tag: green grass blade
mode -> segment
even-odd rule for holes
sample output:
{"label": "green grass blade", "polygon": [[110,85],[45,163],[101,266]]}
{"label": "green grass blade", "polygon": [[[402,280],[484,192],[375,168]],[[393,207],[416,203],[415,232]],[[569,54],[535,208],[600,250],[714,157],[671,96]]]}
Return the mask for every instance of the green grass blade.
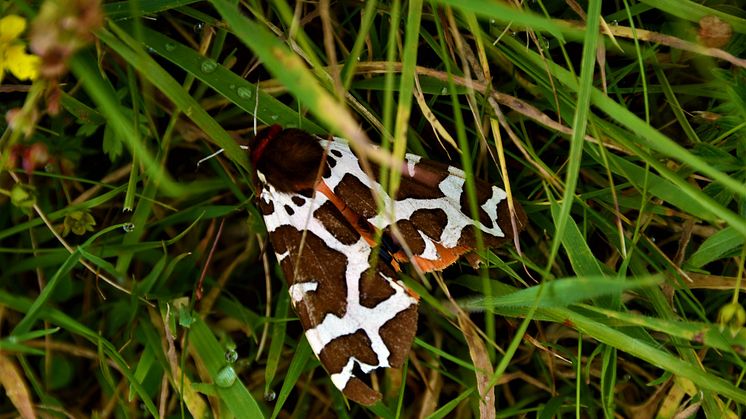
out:
{"label": "green grass blade", "polygon": [[287,400],[291,391],[297,382],[300,376],[304,372],[307,362],[312,358],[312,352],[310,347],[304,337],[298,345],[290,364],[277,399],[274,410],[271,417],[273,419],[279,415],[284,404]]}
{"label": "green grass blade", "polygon": [[556,235],[551,247],[546,270],[550,268],[560,247],[566,225],[567,225],[575,195],[589,112],[589,107],[593,84],[597,45],[599,41],[599,35],[601,0],[593,0],[589,2],[586,32],[580,68],[580,77],[578,91],[577,105],[574,111],[567,172],[560,211],[556,219]]}
{"label": "green grass blade", "polygon": [[608,296],[636,289],[653,286],[661,281],[659,277],[654,277],[631,280],[610,279],[604,276],[596,277],[586,277],[558,279],[509,294],[495,297],[481,297],[464,302],[460,305],[467,310],[494,309],[498,307],[531,307],[535,305],[540,308],[564,307],[602,296]]}
{"label": "green grass blade", "polygon": [[[225,351],[218,342],[209,327],[199,318],[190,327],[190,345],[194,347],[197,354],[212,378],[214,383],[219,371],[226,366]],[[259,405],[240,380],[236,380],[230,387],[225,388],[216,386],[217,393],[236,418],[261,418],[265,416]]]}

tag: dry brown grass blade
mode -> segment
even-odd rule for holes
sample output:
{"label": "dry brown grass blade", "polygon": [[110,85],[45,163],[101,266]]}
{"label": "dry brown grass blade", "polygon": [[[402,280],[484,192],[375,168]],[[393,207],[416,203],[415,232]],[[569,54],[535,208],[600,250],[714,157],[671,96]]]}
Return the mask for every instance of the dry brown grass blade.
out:
{"label": "dry brown grass blade", "polygon": [[[739,288],[739,280],[737,277],[705,274],[687,271],[685,273],[687,278],[689,278],[691,282],[686,285],[690,289],[701,289],[724,290],[734,290],[738,287],[741,292],[746,292],[746,290],[742,287]],[[675,275],[669,273],[668,277],[675,279]]]}
{"label": "dry brown grass blade", "polygon": [[656,414],[657,417],[673,417],[683,406],[684,400],[687,395],[691,396],[697,393],[697,389],[691,381],[682,379],[675,379],[666,396],[662,401]]}
{"label": "dry brown grass blade", "polygon": [[[686,41],[680,38],[642,29],[622,26],[609,26],[607,29],[609,35],[623,38],[632,39],[636,38],[641,41],[665,45],[669,47],[707,56],[726,61],[738,67],[746,68],[746,59],[736,57],[722,49],[703,46],[692,42]],[[572,27],[583,29],[586,27],[580,22],[565,21]]]}
{"label": "dry brown grass blade", "polygon": [[436,369],[431,369],[427,377],[427,385],[423,394],[419,397],[421,402],[420,409],[417,417],[423,419],[431,416],[438,408],[438,397],[440,394],[443,387],[443,375]]}
{"label": "dry brown grass blade", "polygon": [[480,414],[480,418],[485,419],[485,418],[492,419],[496,417],[494,387],[489,384],[490,380],[490,376],[493,369],[485,344],[473,326],[467,314],[460,310],[456,313],[460,329],[464,335],[469,349],[470,356],[475,367],[476,381],[480,399],[479,406]]}
{"label": "dry brown grass blade", "polygon": [[36,414],[33,405],[28,387],[20,370],[14,361],[4,353],[0,353],[0,384],[5,390],[6,395],[17,410],[20,418],[35,418]]}
{"label": "dry brown grass blade", "polygon": [[461,152],[456,142],[445,127],[439,121],[427,103],[421,88],[419,78],[415,73],[415,88],[413,91],[416,102],[420,109],[423,115],[429,122],[433,130],[438,141],[446,152],[448,155],[448,149],[443,144],[442,139],[449,144],[460,154]]}
{"label": "dry brown grass blade", "polygon": [[[439,399],[443,390],[444,380],[442,372],[440,368],[426,367],[424,363],[418,362],[415,354],[410,356],[411,364],[417,371],[420,377],[425,384],[424,390],[422,394],[419,398],[419,406],[417,414],[417,418],[422,419],[430,417],[437,409]],[[443,342],[443,335],[436,332],[434,338],[434,346],[441,349]],[[433,358],[427,360],[427,364],[432,365],[438,365],[440,358],[437,353],[432,353]]]}
{"label": "dry brown grass blade", "polygon": [[[148,310],[152,324],[158,329],[162,331],[162,336],[164,348],[170,371],[166,372],[171,386],[175,389],[174,394],[177,394],[183,401],[188,410],[193,417],[204,417],[208,411],[208,405],[202,397],[194,388],[192,384],[192,380],[183,372],[180,366],[180,358],[177,351],[175,341],[175,337],[169,326],[171,317],[179,304],[188,304],[188,298],[184,297],[175,300],[175,304],[169,304],[166,312],[160,317],[155,310]],[[202,374],[202,378],[210,375]],[[161,406],[165,406],[163,399]],[[198,360],[197,356],[194,360]]]}

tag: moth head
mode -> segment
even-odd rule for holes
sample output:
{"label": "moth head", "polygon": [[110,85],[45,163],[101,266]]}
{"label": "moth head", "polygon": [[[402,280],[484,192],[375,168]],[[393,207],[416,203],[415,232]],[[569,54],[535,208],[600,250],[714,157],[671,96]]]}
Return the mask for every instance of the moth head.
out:
{"label": "moth head", "polygon": [[324,150],[317,137],[299,129],[283,129],[278,125],[274,125],[260,131],[249,143],[250,157],[256,180],[263,184],[268,184],[274,187],[278,192],[306,194],[312,192],[319,176],[319,168],[325,165]]}

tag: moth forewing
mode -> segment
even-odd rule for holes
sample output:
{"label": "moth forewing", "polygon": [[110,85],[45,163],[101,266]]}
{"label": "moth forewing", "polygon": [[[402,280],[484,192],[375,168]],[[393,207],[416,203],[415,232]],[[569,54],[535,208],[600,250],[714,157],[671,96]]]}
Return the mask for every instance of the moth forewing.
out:
{"label": "moth forewing", "polygon": [[[375,369],[401,365],[408,352],[416,330],[417,314],[417,301],[396,279],[394,270],[384,263],[371,264],[373,249],[370,244],[349,222],[334,204],[323,193],[309,193],[302,187],[292,191],[294,174],[279,173],[284,191],[278,190],[272,182],[279,176],[277,170],[267,168],[266,164],[257,164],[257,178],[262,184],[259,206],[263,213],[270,239],[287,280],[292,303],[300,319],[310,345],[324,367],[331,375],[332,381],[348,398],[363,404],[371,404],[380,399],[380,395],[356,376],[358,370],[367,373]],[[271,142],[264,145],[265,155],[272,150]],[[283,141],[281,136],[270,141]]]}
{"label": "moth forewing", "polygon": [[[392,236],[394,228],[401,233],[399,246],[412,250],[409,256],[402,250],[393,256],[400,261],[410,261],[426,272],[443,269],[454,262],[462,255],[473,252],[477,248],[475,228],[481,230],[485,247],[490,248],[499,246],[514,237],[506,192],[500,188],[481,181],[476,181],[478,220],[472,219],[466,189],[466,176],[462,170],[445,164],[439,163],[411,154],[406,154],[399,188],[395,198],[390,197],[376,180],[368,178],[358,163],[356,157],[342,139],[336,138],[332,145],[342,163],[335,163],[324,180],[344,204],[363,217],[373,226]],[[379,196],[382,201],[382,207],[379,211],[373,196]],[[519,219],[519,232],[523,227],[526,219]],[[520,207],[514,203],[521,215]]]}

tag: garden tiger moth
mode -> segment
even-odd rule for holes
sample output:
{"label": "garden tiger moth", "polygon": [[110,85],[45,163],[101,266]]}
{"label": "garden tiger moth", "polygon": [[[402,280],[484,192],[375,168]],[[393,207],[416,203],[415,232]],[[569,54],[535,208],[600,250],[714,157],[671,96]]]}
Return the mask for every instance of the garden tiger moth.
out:
{"label": "garden tiger moth", "polygon": [[[478,221],[471,218],[465,188],[465,173],[459,169],[410,154],[405,155],[400,186],[394,199],[387,195],[382,185],[365,173],[358,158],[342,138],[323,139],[298,129],[283,129],[276,125],[262,131],[249,143],[250,157],[258,186],[258,205],[264,219],[270,240],[288,283],[291,302],[300,320],[311,348],[331,377],[333,383],[348,399],[370,406],[382,396],[361,380],[358,373],[366,374],[378,368],[400,367],[407,356],[416,332],[418,298],[395,278],[400,262],[410,261],[425,272],[444,269],[463,255],[472,256],[476,246],[476,229],[480,229],[484,247],[491,248],[513,240],[514,231],[520,231],[526,222],[522,209],[515,203],[517,228],[513,230],[506,193],[502,189],[477,180]],[[377,248],[373,237],[380,232],[381,241]],[[394,223],[400,234],[395,237],[391,229]],[[381,212],[376,197],[383,203]],[[409,259],[404,249],[411,250]]]}

